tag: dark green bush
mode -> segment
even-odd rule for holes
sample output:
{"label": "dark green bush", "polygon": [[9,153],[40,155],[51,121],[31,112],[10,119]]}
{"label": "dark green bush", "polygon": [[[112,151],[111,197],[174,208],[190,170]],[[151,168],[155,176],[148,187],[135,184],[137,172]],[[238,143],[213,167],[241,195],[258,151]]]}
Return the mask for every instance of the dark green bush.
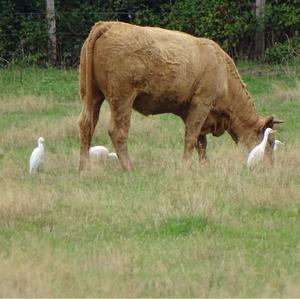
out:
{"label": "dark green bush", "polygon": [[19,60],[23,60],[33,64],[40,63],[47,58],[47,48],[48,44],[47,27],[44,14],[44,5],[42,5],[37,1],[30,1],[24,4],[20,1],[0,0],[0,58],[12,61]]}
{"label": "dark green bush", "polygon": [[265,56],[265,58],[266,62],[273,63],[284,63],[289,61],[296,57],[300,57],[300,37],[297,36],[283,43],[276,43],[271,47],[266,49]]}
{"label": "dark green bush", "polygon": [[286,43],[275,43],[274,46],[271,47],[266,49],[265,56],[265,58],[266,62],[273,63],[282,63],[287,61],[291,59],[292,58],[292,54],[289,45]]}
{"label": "dark green bush", "polygon": [[254,36],[256,20],[253,13],[253,2],[248,0],[243,1],[217,0],[208,1],[190,0],[178,0],[171,9],[170,19],[167,25],[170,28],[176,28],[193,34],[197,36],[206,37],[210,38],[218,42],[227,51],[233,56],[241,56],[245,57],[250,55],[250,50],[253,45],[253,41],[249,43]]}
{"label": "dark green bush", "polygon": [[[255,16],[255,0],[249,0],[140,0],[92,0],[88,1],[78,0],[55,0],[56,12],[58,63],[62,65],[73,66],[78,64],[80,49],[92,26],[98,20],[118,20],[143,25],[156,26],[183,31],[198,36],[211,38],[220,44],[232,57],[254,58],[254,40],[257,23]],[[7,60],[12,61],[21,60],[33,64],[47,64],[48,58],[47,50],[48,46],[47,28],[45,6],[45,1],[35,0],[30,1],[18,0],[0,0],[0,63]],[[295,55],[295,46],[291,47],[289,41],[293,41],[297,34],[296,28],[300,28],[300,6],[297,0],[268,0],[266,5],[265,18],[266,61],[271,62],[279,62],[287,60]]]}

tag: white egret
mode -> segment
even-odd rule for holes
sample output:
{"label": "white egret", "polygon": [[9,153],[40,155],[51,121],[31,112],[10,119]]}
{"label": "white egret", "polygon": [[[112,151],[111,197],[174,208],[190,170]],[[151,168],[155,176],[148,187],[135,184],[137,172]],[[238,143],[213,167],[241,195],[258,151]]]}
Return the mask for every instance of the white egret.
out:
{"label": "white egret", "polygon": [[43,161],[44,155],[44,139],[43,137],[39,137],[38,140],[38,147],[35,148],[32,153],[30,158],[29,165],[29,171],[30,175],[37,171],[38,171],[39,168]]}
{"label": "white egret", "polygon": [[109,153],[108,149],[106,147],[102,146],[94,146],[89,149],[89,155],[97,158],[101,158],[102,157],[107,158]]}
{"label": "white egret", "polygon": [[270,128],[267,128],[264,133],[264,135],[263,139],[260,144],[253,148],[248,157],[247,162],[247,166],[250,167],[255,165],[256,164],[257,164],[263,160],[264,154],[268,139],[269,134],[273,133],[276,131]]}
{"label": "white egret", "polygon": [[274,153],[277,149],[278,145],[283,145],[285,144],[278,140],[275,140],[273,147],[273,149]]}
{"label": "white egret", "polygon": [[118,157],[116,153],[112,152],[108,154],[108,156],[109,158],[114,160],[118,160]]}

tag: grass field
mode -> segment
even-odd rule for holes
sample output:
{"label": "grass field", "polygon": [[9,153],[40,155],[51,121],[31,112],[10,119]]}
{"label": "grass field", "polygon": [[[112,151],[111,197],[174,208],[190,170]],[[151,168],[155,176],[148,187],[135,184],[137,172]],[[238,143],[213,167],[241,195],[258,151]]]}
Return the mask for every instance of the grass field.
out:
{"label": "grass field", "polygon": [[[187,171],[181,163],[184,130],[181,120],[171,115],[147,117],[134,113],[129,138],[129,149],[135,168],[132,173],[124,173],[117,162],[95,162],[80,176],[78,172],[79,144],[78,117],[81,107],[78,91],[78,70],[64,70],[12,67],[0,71],[0,297],[7,297],[188,297],[234,297],[300,297],[300,83],[299,68],[258,68],[254,65],[242,65],[242,76],[254,98],[258,111],[264,115],[274,114],[286,122],[277,127],[277,138],[286,143],[277,152],[274,168],[265,167],[251,173],[245,166],[247,152],[241,147],[236,147],[228,135],[217,138],[209,136],[208,154],[210,163],[199,166],[195,153],[193,169]],[[45,137],[45,162],[42,170],[38,175],[30,177],[28,173],[28,160],[39,136]],[[107,133],[110,109],[104,104],[93,141],[94,145],[105,145],[112,151],[112,145]]]}

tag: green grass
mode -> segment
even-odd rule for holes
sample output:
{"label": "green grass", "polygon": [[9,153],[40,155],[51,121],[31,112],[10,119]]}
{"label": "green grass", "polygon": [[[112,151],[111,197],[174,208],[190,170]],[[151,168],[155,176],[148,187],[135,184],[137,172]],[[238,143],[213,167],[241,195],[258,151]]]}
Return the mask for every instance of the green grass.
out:
{"label": "green grass", "polygon": [[[277,151],[275,167],[267,167],[251,172],[244,166],[247,153],[242,147],[236,147],[227,134],[218,138],[208,137],[209,164],[199,165],[195,154],[193,167],[190,171],[181,164],[184,130],[181,120],[170,114],[146,118],[134,112],[129,140],[129,149],[135,168],[134,172],[124,173],[117,162],[104,161],[90,164],[88,170],[79,176],[78,170],[79,143],[78,118],[82,105],[78,93],[78,70],[65,70],[13,67],[0,71],[0,296],[5,297],[245,297],[300,297],[300,157],[299,153],[300,121],[300,76],[290,69],[271,68],[249,64],[241,66],[241,74],[254,98],[258,111],[264,115],[274,114],[286,122],[277,127],[277,138],[286,143]],[[32,178],[28,174],[28,159],[39,135],[45,138],[46,157],[42,171]],[[114,151],[107,133],[110,111],[105,103],[92,144],[102,144]]]}

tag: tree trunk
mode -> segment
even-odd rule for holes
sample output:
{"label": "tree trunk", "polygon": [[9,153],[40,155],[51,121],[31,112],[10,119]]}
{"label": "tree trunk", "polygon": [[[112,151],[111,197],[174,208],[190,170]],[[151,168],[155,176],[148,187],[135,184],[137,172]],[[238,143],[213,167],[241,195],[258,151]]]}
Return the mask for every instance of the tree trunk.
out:
{"label": "tree trunk", "polygon": [[256,0],[256,10],[257,26],[255,38],[255,54],[256,58],[261,59],[263,58],[265,50],[265,43],[264,24],[264,16],[265,0]]}
{"label": "tree trunk", "polygon": [[56,48],[57,50],[56,41],[56,26],[55,13],[54,0],[46,0],[46,6],[47,18],[48,30],[49,46],[48,50],[49,56],[49,60],[52,65],[56,64],[57,57],[57,53]]}

